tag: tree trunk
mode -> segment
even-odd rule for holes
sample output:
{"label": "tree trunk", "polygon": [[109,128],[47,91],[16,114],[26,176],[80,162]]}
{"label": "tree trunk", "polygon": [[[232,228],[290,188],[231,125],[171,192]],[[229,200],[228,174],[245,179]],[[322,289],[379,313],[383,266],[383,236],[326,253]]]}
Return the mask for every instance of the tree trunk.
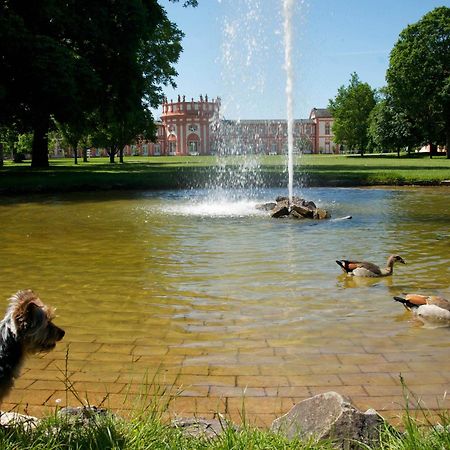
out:
{"label": "tree trunk", "polygon": [[35,118],[33,126],[34,136],[33,134],[32,155],[32,160],[31,167],[38,168],[44,168],[49,167],[48,150],[48,136],[49,122],[50,118],[48,113],[43,113],[39,114]]}
{"label": "tree trunk", "polygon": [[4,158],[3,143],[0,142],[0,167],[3,167],[4,163]]}
{"label": "tree trunk", "polygon": [[450,127],[447,127],[446,132],[446,158],[449,159],[450,159]]}
{"label": "tree trunk", "polygon": [[397,146],[397,157],[400,157],[400,146]]}
{"label": "tree trunk", "polygon": [[115,150],[112,148],[111,148],[107,150],[108,156],[109,154],[110,163],[113,164],[115,163]]}
{"label": "tree trunk", "polygon": [[87,163],[88,162],[88,158],[87,153],[88,149],[87,147],[83,147],[82,151],[83,155],[83,162]]}
{"label": "tree trunk", "polygon": [[123,148],[121,145],[119,152],[119,157],[120,163],[123,163],[124,162],[123,157]]}
{"label": "tree trunk", "polygon": [[78,163],[78,157],[77,153],[78,143],[79,142],[78,139],[74,139],[71,143],[72,148],[74,152],[74,164],[77,165]]}
{"label": "tree trunk", "polygon": [[430,143],[430,159],[437,154],[437,144],[432,143],[431,145]]}

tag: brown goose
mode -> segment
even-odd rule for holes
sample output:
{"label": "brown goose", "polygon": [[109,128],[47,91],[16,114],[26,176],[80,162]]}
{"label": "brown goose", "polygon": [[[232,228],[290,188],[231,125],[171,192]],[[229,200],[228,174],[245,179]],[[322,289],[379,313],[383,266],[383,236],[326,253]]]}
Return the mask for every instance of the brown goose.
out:
{"label": "brown goose", "polygon": [[402,257],[398,255],[392,255],[387,259],[387,268],[381,268],[373,263],[361,261],[337,260],[336,262],[342,269],[346,273],[353,276],[366,277],[379,277],[388,276],[393,274],[393,267],[395,262],[399,262],[403,264],[406,264]]}
{"label": "brown goose", "polygon": [[404,294],[403,298],[399,296],[394,296],[394,300],[395,300],[403,304],[405,308],[411,311],[420,318],[427,320],[448,321],[450,324],[450,301],[449,301],[442,297],[436,296],[429,296],[417,294]]}

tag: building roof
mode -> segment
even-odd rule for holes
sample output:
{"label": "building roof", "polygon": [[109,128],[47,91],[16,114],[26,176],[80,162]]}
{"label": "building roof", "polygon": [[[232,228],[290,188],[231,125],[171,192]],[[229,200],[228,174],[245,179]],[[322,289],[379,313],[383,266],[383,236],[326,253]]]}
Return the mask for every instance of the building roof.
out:
{"label": "building roof", "polygon": [[311,110],[310,117],[311,118],[332,118],[332,115],[330,111],[326,108],[314,108]]}
{"label": "building roof", "polygon": [[[286,124],[288,120],[284,119],[242,119],[238,120],[228,119],[224,121],[226,122],[238,124],[248,125],[253,124]],[[299,123],[312,123],[314,122],[310,119],[296,119],[295,118],[294,123],[298,124]]]}

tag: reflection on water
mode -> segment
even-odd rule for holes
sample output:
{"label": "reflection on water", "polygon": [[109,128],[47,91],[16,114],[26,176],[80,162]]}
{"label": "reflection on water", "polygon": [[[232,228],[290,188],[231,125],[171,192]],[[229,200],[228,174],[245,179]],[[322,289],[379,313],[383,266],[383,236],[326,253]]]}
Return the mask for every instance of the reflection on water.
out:
{"label": "reflection on water", "polygon": [[[306,353],[312,349],[329,353],[345,351],[363,344],[375,354],[382,338],[381,349],[402,352],[410,346],[429,355],[428,367],[438,370],[441,362],[433,353],[449,347],[449,329],[426,330],[416,326],[410,314],[404,313],[391,297],[406,291],[450,296],[450,212],[447,189],[309,189],[300,194],[329,210],[334,218],[352,214],[353,220],[316,222],[272,219],[253,208],[254,203],[272,200],[285,191],[269,190],[254,198],[228,203],[221,199],[207,200],[205,191],[149,193],[112,193],[84,194],[9,200],[0,205],[0,261],[0,295],[5,299],[18,289],[31,287],[57,309],[60,325],[66,329],[65,343],[92,342],[107,344],[141,345],[202,350],[182,360],[182,364],[206,364],[216,361],[226,364],[282,364],[286,361],[274,353],[269,360],[264,352],[260,357],[257,349],[271,344],[283,348],[285,355],[292,348]],[[395,266],[394,277],[367,280],[344,277],[334,260],[345,258],[365,259],[383,265],[390,253],[399,253],[408,265]],[[254,349],[251,360],[234,355],[228,361],[224,356],[227,346]],[[120,367],[124,360],[118,357],[110,362]]]}

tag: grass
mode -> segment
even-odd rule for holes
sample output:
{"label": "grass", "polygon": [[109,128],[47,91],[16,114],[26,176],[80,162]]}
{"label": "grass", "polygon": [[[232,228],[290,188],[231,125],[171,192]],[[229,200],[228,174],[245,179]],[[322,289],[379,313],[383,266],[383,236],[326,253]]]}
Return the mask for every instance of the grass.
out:
{"label": "grass", "polygon": [[[210,186],[214,184],[218,178],[223,185],[233,185],[235,181],[234,173],[241,173],[240,180],[244,180],[242,186],[256,185],[272,187],[287,186],[286,160],[285,156],[261,156],[254,160],[258,163],[253,167],[246,165],[243,157],[227,157],[225,165],[220,165],[214,156],[185,157],[125,157],[125,164],[110,164],[107,158],[92,158],[90,162],[74,165],[71,159],[51,160],[49,169],[31,169],[29,160],[19,165],[6,160],[4,167],[0,168],[0,193],[9,193],[83,191],[103,189],[173,189]],[[312,186],[362,186],[385,185],[438,185],[450,178],[450,160],[440,156],[432,159],[419,156],[397,158],[393,155],[356,156],[334,155],[306,155],[296,158],[294,179],[297,183]]]}
{"label": "grass", "polygon": [[2,450],[25,449],[34,450],[81,449],[85,450],[92,449],[125,449],[129,450],[152,449],[208,450],[243,449],[287,449],[307,450],[332,449],[331,444],[326,442],[320,444],[316,444],[295,440],[290,442],[281,436],[269,432],[256,429],[244,428],[237,430],[230,427],[220,436],[212,439],[204,436],[194,437],[183,434],[180,429],[174,428],[155,420],[149,420],[145,415],[129,421],[124,421],[110,416],[90,421],[90,425],[80,426],[61,419],[51,418],[44,421],[35,429],[30,432],[18,427],[6,430],[0,430],[0,445]]}
{"label": "grass", "polygon": [[[238,427],[219,414],[219,420],[224,431],[219,434],[190,434],[162,419],[169,408],[171,396],[170,390],[156,386],[154,378],[149,380],[146,375],[143,384],[143,390],[132,400],[134,409],[126,420],[108,411],[102,414],[93,414],[85,416],[61,415],[56,408],[54,414],[45,418],[34,428],[17,425],[6,427],[0,427],[0,449],[5,450],[67,450],[71,449],[94,450],[114,449],[119,450],[169,449],[174,450],[236,450],[241,449],[264,450],[331,450],[335,448],[330,440],[317,441],[312,438],[306,439],[297,438],[289,440],[281,434],[251,426],[245,416],[245,397],[242,402],[241,418],[242,424]],[[429,417],[436,417],[421,408],[419,399],[407,389],[401,377],[406,407],[403,425],[404,431],[400,432],[386,422],[380,431],[379,441],[372,446],[352,441],[349,448],[369,450],[441,450],[450,448],[450,418],[447,413],[439,414],[439,425],[435,425]],[[75,392],[70,379],[68,368],[69,347],[66,352],[65,370],[61,370],[67,393],[73,393],[82,406],[81,397]],[[411,415],[409,408],[411,404],[415,405],[424,419],[420,422]]]}
{"label": "grass", "polygon": [[[223,433],[214,437],[189,435],[163,421],[159,410],[155,413],[154,408],[145,408],[126,421],[112,414],[95,416],[88,421],[55,415],[45,418],[34,430],[27,430],[19,426],[0,429],[0,449],[5,450],[27,449],[32,450],[87,449],[113,449],[134,450],[149,449],[214,450],[260,449],[269,450],[330,450],[334,448],[331,441],[316,442],[311,439],[307,441],[296,439],[291,441],[279,434],[245,425],[240,427],[226,426]],[[370,450],[441,450],[450,448],[450,422],[447,417],[441,416],[441,424],[437,426],[427,422],[425,427],[422,422],[416,421],[407,410],[404,422],[404,431],[400,432],[386,424],[380,434],[380,440],[373,447],[354,442],[352,448]]]}

